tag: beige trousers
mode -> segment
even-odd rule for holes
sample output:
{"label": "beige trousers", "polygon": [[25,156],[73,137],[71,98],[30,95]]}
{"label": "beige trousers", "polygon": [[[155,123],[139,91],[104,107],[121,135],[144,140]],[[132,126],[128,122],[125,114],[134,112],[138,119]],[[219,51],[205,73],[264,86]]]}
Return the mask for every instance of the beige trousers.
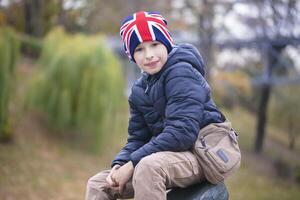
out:
{"label": "beige trousers", "polygon": [[145,157],[139,162],[135,168],[132,180],[127,183],[123,194],[121,196],[117,191],[110,187],[106,181],[106,178],[110,171],[106,170],[99,173],[89,179],[87,185],[86,195],[85,200],[105,200],[126,199],[133,198],[136,200],[166,200],[166,192],[168,188],[177,187],[181,187],[183,188],[196,183],[200,182],[204,180],[204,175],[196,158],[191,151],[181,152],[168,152],[158,152]]}

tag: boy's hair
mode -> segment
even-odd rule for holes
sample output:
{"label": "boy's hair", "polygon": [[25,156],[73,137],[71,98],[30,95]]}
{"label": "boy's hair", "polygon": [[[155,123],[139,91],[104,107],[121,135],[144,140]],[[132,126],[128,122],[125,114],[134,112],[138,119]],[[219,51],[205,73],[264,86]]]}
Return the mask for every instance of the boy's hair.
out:
{"label": "boy's hair", "polygon": [[172,49],[174,44],[170,33],[167,28],[167,21],[157,12],[151,12],[139,11],[128,17],[123,21],[120,30],[120,34],[122,38],[124,45],[124,49],[130,60],[135,61],[133,57],[134,51],[137,46],[141,43],[147,41],[158,41],[165,45],[169,53]]}

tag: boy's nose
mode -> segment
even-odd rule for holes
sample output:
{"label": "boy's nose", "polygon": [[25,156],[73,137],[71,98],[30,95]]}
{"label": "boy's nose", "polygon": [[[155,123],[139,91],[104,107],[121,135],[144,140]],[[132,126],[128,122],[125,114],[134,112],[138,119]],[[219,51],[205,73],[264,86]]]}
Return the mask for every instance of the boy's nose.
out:
{"label": "boy's nose", "polygon": [[153,51],[149,49],[146,49],[145,56],[146,59],[152,59],[154,56]]}

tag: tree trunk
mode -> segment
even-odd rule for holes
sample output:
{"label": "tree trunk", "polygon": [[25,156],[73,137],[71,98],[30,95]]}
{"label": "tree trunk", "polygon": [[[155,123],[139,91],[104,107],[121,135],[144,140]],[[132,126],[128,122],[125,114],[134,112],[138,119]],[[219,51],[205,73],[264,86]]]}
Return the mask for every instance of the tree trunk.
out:
{"label": "tree trunk", "polygon": [[267,122],[267,112],[270,94],[271,94],[271,88],[272,88],[270,80],[274,67],[279,64],[278,63],[281,52],[285,47],[284,45],[279,45],[277,46],[269,44],[266,44],[263,50],[262,58],[264,59],[265,70],[263,75],[265,79],[265,83],[262,86],[261,93],[261,97],[259,103],[258,113],[257,120],[257,130],[254,149],[256,153],[260,153],[263,149],[263,145],[265,136],[265,129]]}
{"label": "tree trunk", "polygon": [[41,37],[43,34],[43,8],[44,0],[25,0],[24,3],[25,23],[25,33],[27,33],[29,35],[37,37]]}
{"label": "tree trunk", "polygon": [[[290,139],[289,144],[289,148],[290,150],[294,150],[295,146],[295,137],[294,139]],[[292,133],[291,132],[291,134],[292,134]]]}
{"label": "tree trunk", "polygon": [[63,0],[59,0],[59,4],[58,2],[59,8],[58,19],[57,23],[59,24],[57,25],[60,25],[64,27],[65,25],[65,12],[63,8]]}
{"label": "tree trunk", "polygon": [[271,86],[269,85],[264,85],[261,90],[261,96],[259,104],[258,114],[257,131],[256,139],[255,144],[255,152],[259,153],[262,151],[264,138],[265,136],[265,128],[267,120],[267,109],[270,95],[271,91]]}
{"label": "tree trunk", "polygon": [[289,125],[288,129],[289,139],[288,137],[289,141],[289,148],[290,150],[294,150],[295,143],[296,137],[296,136],[293,125],[292,119],[289,119]]}
{"label": "tree trunk", "polygon": [[206,72],[205,77],[208,82],[210,82],[210,71],[212,63],[213,55],[213,50],[212,48],[213,44],[212,39],[214,31],[213,23],[214,13],[213,9],[214,5],[206,0],[202,3],[204,3],[204,7],[202,11],[203,12],[200,12],[198,17],[199,23],[199,28],[198,32],[199,36],[199,41],[200,53],[201,53],[206,66]]}

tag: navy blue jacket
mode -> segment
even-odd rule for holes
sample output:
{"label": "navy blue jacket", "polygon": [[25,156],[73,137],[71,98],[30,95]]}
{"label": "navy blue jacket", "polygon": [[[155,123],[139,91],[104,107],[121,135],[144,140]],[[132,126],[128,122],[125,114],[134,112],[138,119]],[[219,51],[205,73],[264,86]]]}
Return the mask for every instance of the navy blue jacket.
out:
{"label": "navy blue jacket", "polygon": [[210,87],[204,77],[204,66],[202,57],[194,46],[187,44],[183,44],[175,47],[169,54],[167,62],[159,72],[153,75],[143,73],[133,86],[129,97],[130,113],[130,117],[128,129],[129,134],[127,143],[113,161],[112,166],[116,164],[123,164],[131,160],[134,166],[144,157],[153,153],[163,151],[170,151],[177,152],[190,150],[193,146],[197,138],[200,129],[208,124],[218,122],[223,122],[224,118],[216,106],[211,97]]}

